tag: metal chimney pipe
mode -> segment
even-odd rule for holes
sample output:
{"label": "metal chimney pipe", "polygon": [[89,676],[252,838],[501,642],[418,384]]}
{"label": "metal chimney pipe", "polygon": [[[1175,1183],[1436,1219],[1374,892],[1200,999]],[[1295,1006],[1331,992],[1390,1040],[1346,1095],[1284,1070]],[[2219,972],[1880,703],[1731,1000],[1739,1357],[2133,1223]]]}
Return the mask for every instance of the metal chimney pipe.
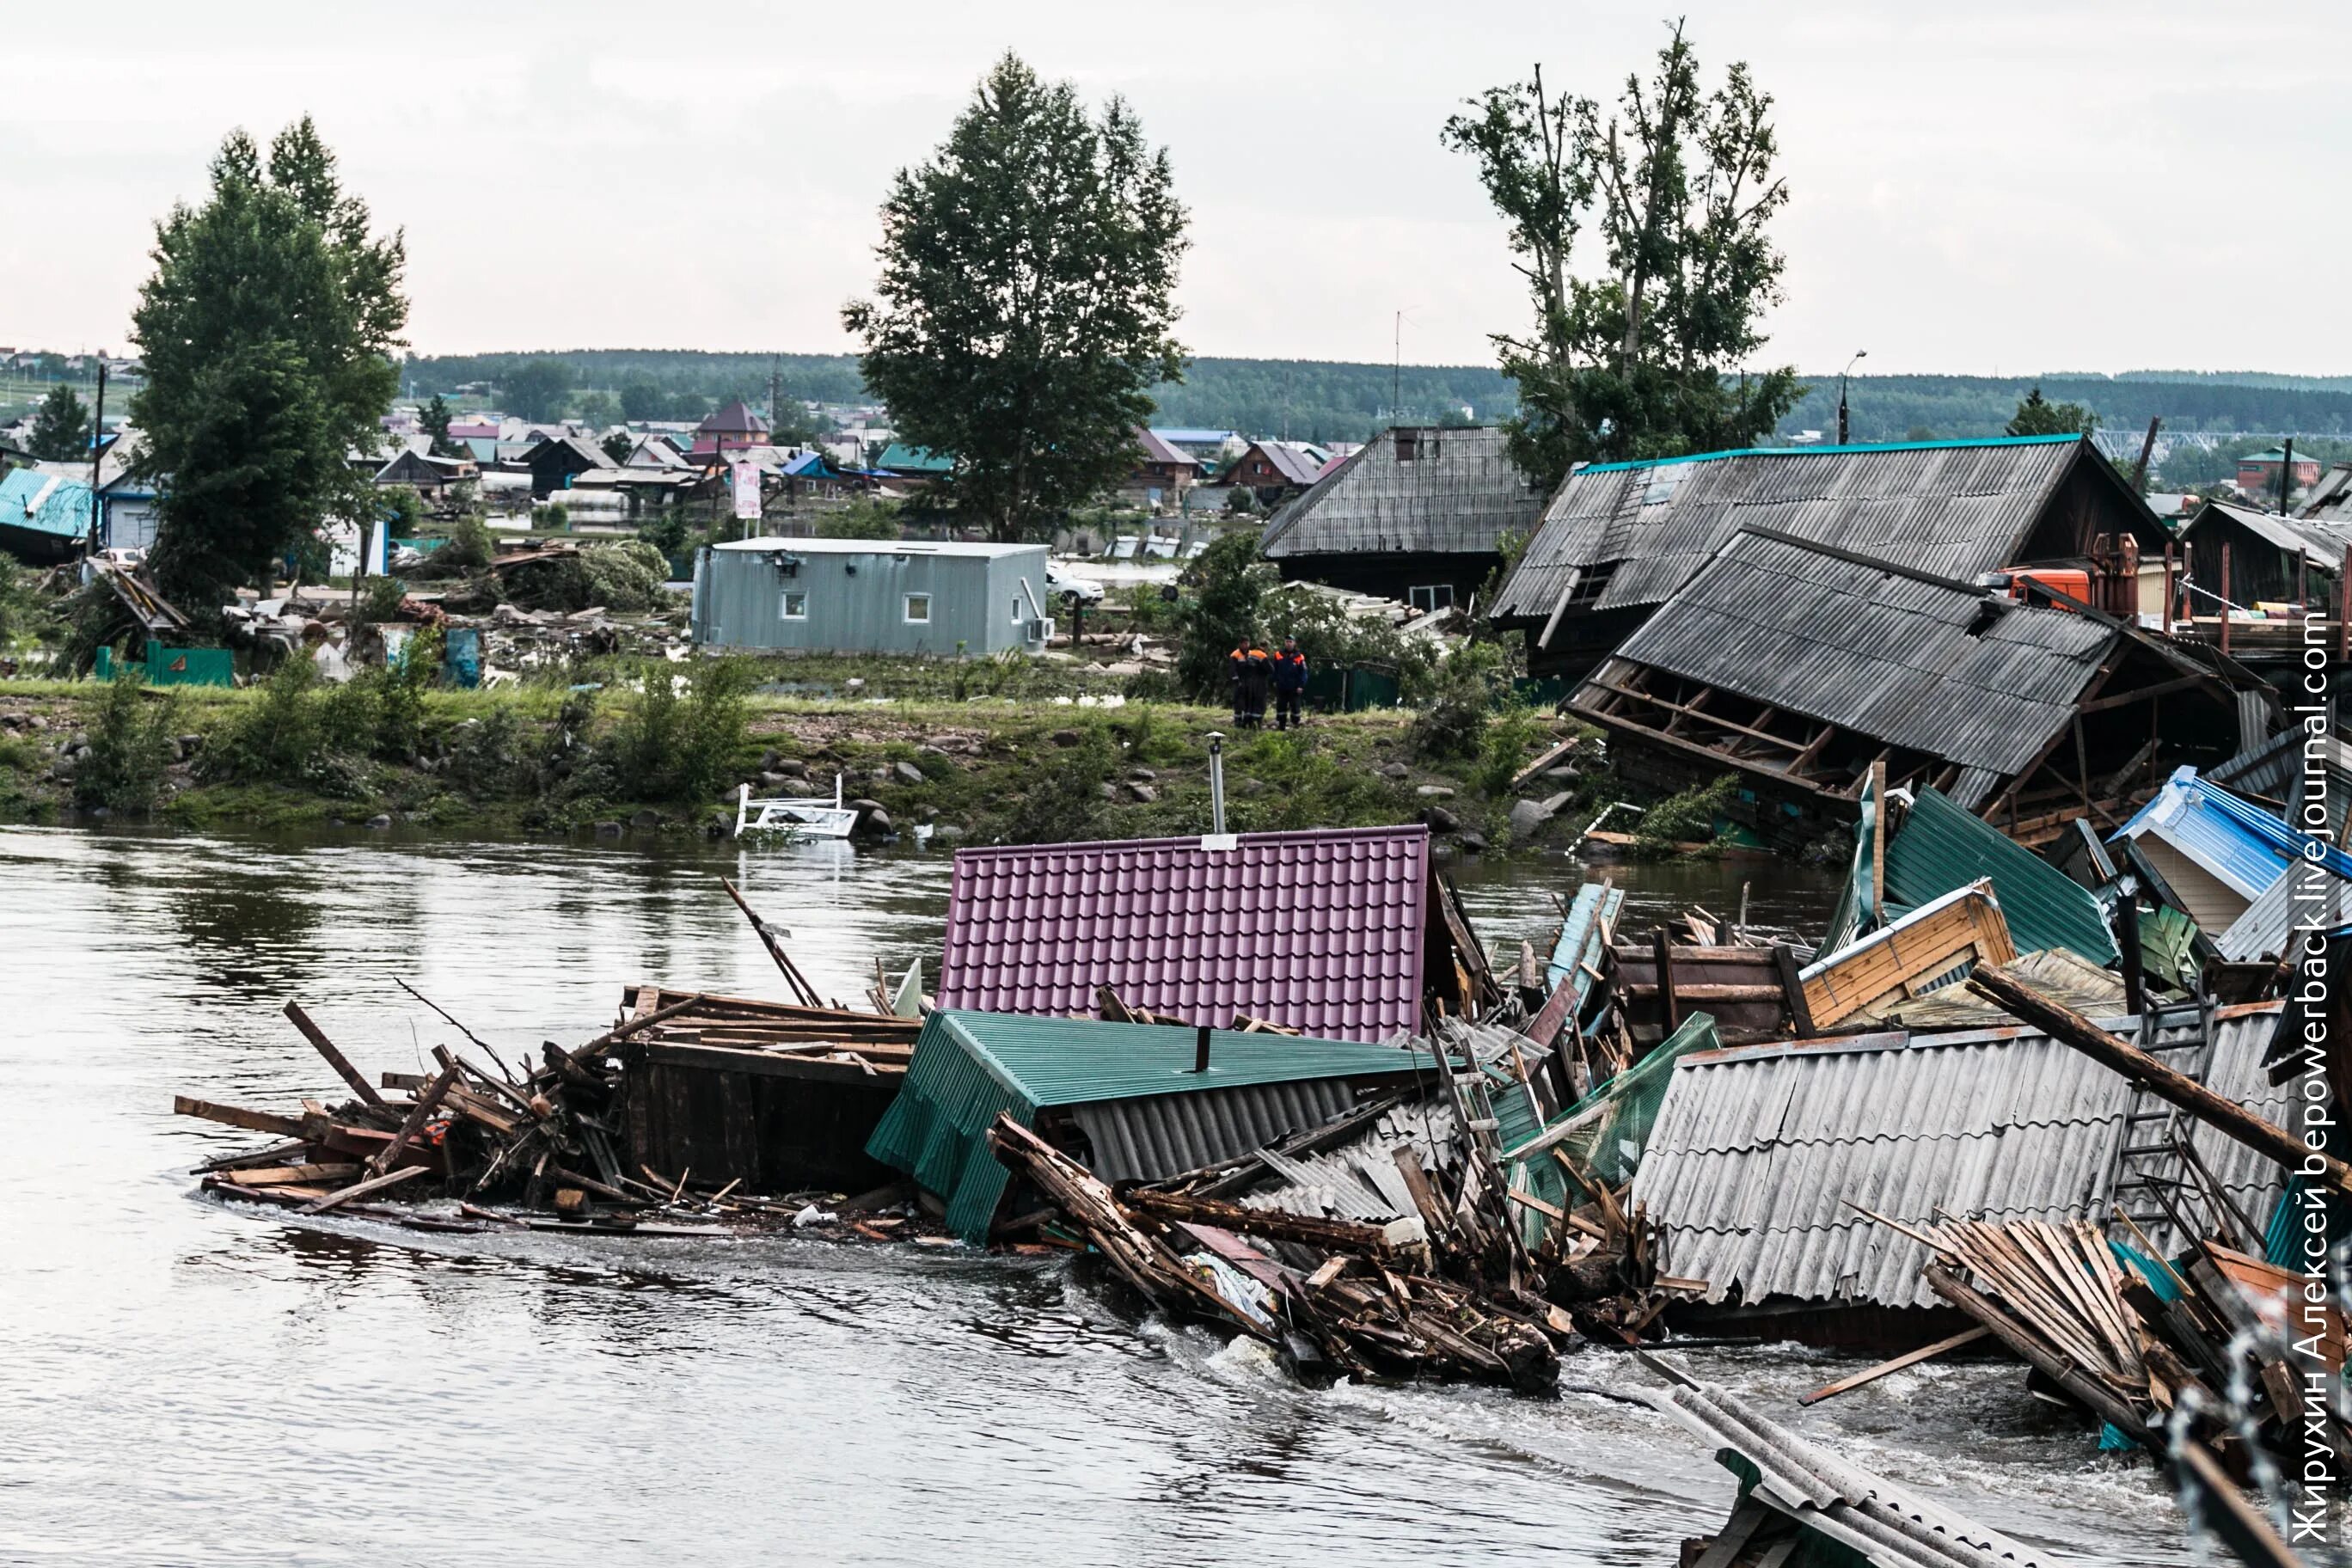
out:
{"label": "metal chimney pipe", "polygon": [[1198,1027],[1196,1041],[1196,1059],[1193,1073],[1204,1074],[1210,1066],[1213,1030],[1210,1026],[1202,1025]]}
{"label": "metal chimney pipe", "polygon": [[[1212,801],[1212,833],[1219,837],[1226,834],[1226,824],[1222,759],[1223,732],[1212,731],[1208,734],[1210,766],[1210,784]],[[1206,1050],[1204,1033],[1202,1050]]]}

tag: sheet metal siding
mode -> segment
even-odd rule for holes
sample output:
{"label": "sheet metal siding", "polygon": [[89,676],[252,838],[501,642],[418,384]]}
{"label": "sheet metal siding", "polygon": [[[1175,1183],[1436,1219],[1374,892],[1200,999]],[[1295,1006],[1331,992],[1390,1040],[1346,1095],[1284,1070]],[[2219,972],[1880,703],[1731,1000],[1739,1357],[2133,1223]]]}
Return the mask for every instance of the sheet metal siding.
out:
{"label": "sheet metal siding", "polygon": [[1743,532],[1622,647],[1616,656],[1909,748],[2007,774],[2024,768],[2071,720],[2075,703],[2119,634],[2080,614],[2019,604],[1961,586],[1933,584],[1811,551],[1801,545]]}
{"label": "sheet metal siding", "polygon": [[1920,570],[1962,579],[2012,563],[2084,448],[2078,440],[1992,444],[1734,453],[1690,461],[1580,471],[1566,479],[1493,611],[1497,617],[1546,618],[1572,572],[1619,563],[1593,610],[1654,605],[1668,599],[1737,530],[1758,525],[1881,557]]}
{"label": "sheet metal siding", "polygon": [[1106,1181],[1156,1180],[1234,1158],[1266,1145],[1291,1132],[1318,1127],[1345,1113],[1355,1102],[1354,1089],[1347,1079],[1314,1079],[1112,1100],[1077,1106],[1073,1112],[1093,1148],[1092,1172]]}
{"label": "sheet metal siding", "polygon": [[93,513],[92,492],[87,482],[45,475],[30,468],[16,468],[0,474],[0,524],[66,538],[84,538],[89,533]]}
{"label": "sheet metal siding", "polygon": [[[895,553],[879,545],[871,554],[799,553],[796,574],[787,577],[767,552],[712,550],[698,559],[697,623],[698,639],[705,647],[950,655],[959,649],[981,656],[1026,646],[1027,608],[1018,624],[1011,616],[1011,597],[1025,574],[1048,614],[1044,575],[1047,556],[1044,546],[1012,557]],[[931,620],[926,625],[905,620],[905,595],[931,594]],[[782,616],[782,594],[788,590],[807,593],[807,618],[789,621]]]}
{"label": "sheet metal siding", "polygon": [[[2147,838],[2158,839],[2250,902],[2294,863],[2308,857],[2339,876],[2352,878],[2352,855],[2294,827],[2284,820],[2200,778],[2193,767],[2183,765],[2114,837],[2139,841],[2144,853]],[[2211,931],[2229,924],[2227,919],[2217,923],[2200,919]]]}
{"label": "sheet metal siding", "polygon": [[1092,1020],[936,1011],[924,1023],[903,1087],[867,1143],[866,1152],[947,1199],[947,1223],[956,1233],[976,1242],[984,1240],[1008,1174],[986,1146],[986,1131],[1003,1112],[1029,1126],[1040,1109],[1328,1079],[1379,1079],[1432,1066],[1430,1058],[1393,1047],[1329,1040],[1213,1031],[1211,1071],[1193,1075],[1197,1035],[1192,1029],[1100,1023]]}
{"label": "sheet metal siding", "polygon": [[1981,878],[1990,876],[2015,945],[2021,953],[2063,947],[2102,966],[2115,961],[2119,952],[2098,898],[2055,868],[1930,788],[1922,788],[1887,847],[1885,875],[1887,895],[1892,901],[1915,908]]}
{"label": "sheet metal siding", "polygon": [[1421,431],[1423,455],[1408,463],[1398,460],[1393,432],[1383,432],[1277,513],[1266,528],[1264,549],[1268,557],[1370,553],[1476,554],[1496,552],[1504,531],[1532,529],[1544,500],[1509,459],[1507,435],[1496,427]]}
{"label": "sheet metal siding", "polygon": [[[1706,1299],[1850,1300],[1899,1307],[1932,1305],[1936,1299],[1917,1277],[1928,1256],[1923,1246],[1853,1211],[1854,1203],[1914,1226],[1933,1223],[1939,1209],[1961,1217],[2102,1217],[2136,1093],[2125,1080],[2078,1052],[2027,1029],[2003,1029],[1913,1038],[1864,1047],[1764,1047],[1710,1053],[1678,1063],[1634,1183],[1633,1195],[1665,1231],[1664,1269],[1710,1281]],[[2274,1005],[2223,1019],[2208,1085],[2267,1116],[2283,1115],[2286,1089],[2270,1085],[2259,1066],[2280,1012]],[[2192,1141],[2223,1186],[2259,1224],[2279,1192],[2275,1169],[2257,1154],[2200,1130]],[[2158,1048],[2195,1039],[2196,1025],[2186,1022],[2158,1034]]]}
{"label": "sheet metal siding", "polygon": [[1234,849],[1203,849],[1195,838],[959,850],[955,861],[939,995],[940,1006],[1015,1014],[1092,1013],[1097,987],[1108,984],[1124,1002],[1198,1023],[1224,1024],[1239,1012],[1337,1039],[1378,1040],[1417,1028],[1420,1016],[1428,830],[1416,826],[1240,836]]}
{"label": "sheet metal siding", "polygon": [[2285,956],[2293,931],[2315,925],[2336,931],[2352,922],[2352,884],[2320,868],[2298,866],[2281,877],[2215,939],[2220,956],[2230,962],[2252,962]]}

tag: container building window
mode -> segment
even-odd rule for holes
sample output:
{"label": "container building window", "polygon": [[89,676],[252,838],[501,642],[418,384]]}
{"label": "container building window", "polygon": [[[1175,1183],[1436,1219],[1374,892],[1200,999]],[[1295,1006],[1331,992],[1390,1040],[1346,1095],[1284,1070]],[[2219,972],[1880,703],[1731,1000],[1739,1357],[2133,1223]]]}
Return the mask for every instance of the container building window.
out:
{"label": "container building window", "polygon": [[802,620],[807,618],[807,595],[805,591],[792,590],[783,592],[782,598],[782,617],[787,620]]}
{"label": "container building window", "polygon": [[904,597],[904,621],[908,624],[929,624],[931,618],[931,595],[927,593],[908,593]]}
{"label": "container building window", "polygon": [[1454,601],[1454,585],[1450,584],[1412,586],[1409,590],[1409,603],[1415,613],[1425,614],[1438,610],[1451,608]]}

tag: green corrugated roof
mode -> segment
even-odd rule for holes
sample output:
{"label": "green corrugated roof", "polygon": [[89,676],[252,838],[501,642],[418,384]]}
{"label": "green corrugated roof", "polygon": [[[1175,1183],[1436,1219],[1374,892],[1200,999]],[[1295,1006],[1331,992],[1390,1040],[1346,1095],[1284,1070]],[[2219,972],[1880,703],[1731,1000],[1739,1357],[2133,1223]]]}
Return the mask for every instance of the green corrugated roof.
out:
{"label": "green corrugated roof", "polygon": [[1919,787],[1906,816],[1887,845],[1885,886],[1888,901],[1913,909],[1983,877],[1990,877],[2016,948],[2022,953],[2062,946],[2100,966],[2112,965],[2120,954],[2101,905],[2090,890],[1930,787]]}
{"label": "green corrugated roof", "polygon": [[1213,1030],[1210,1071],[1193,1074],[1197,1031],[1188,1027],[1112,1024],[1083,1019],[945,1011],[931,1014],[919,1036],[904,1084],[866,1145],[871,1157],[911,1174],[922,1189],[946,1196],[949,1226],[970,1241],[983,1242],[1008,1174],[986,1146],[986,1131],[1002,1112],[1028,1126],[1042,1108],[1211,1089],[1428,1069],[1429,1058],[1379,1045]]}

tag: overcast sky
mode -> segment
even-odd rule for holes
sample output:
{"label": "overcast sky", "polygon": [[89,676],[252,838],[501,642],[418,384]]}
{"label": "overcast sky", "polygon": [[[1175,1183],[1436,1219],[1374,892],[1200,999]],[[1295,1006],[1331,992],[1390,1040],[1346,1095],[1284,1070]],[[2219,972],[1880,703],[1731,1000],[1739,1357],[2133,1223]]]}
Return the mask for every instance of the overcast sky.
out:
{"label": "overcast sky", "polygon": [[[1123,93],[1171,153],[1193,220],[1180,337],[1196,353],[1385,361],[1398,309],[1408,362],[1487,362],[1486,332],[1519,326],[1527,306],[1468,160],[1437,146],[1438,127],[1458,100],[1544,62],[1548,80],[1604,97],[1662,41],[1664,4],[1220,4],[992,3],[789,5],[162,4],[129,0],[96,12],[44,4],[10,17],[0,118],[0,343],[70,349],[121,345],[157,215],[202,191],[205,160],[233,125],[266,135],[309,110],[382,225],[406,230],[414,346],[425,353],[615,345],[822,353],[847,348],[837,309],[870,285],[877,205],[887,176],[937,144],[990,59],[1008,46],[1093,97]],[[1736,58],[1775,96],[1790,205],[1777,232],[1790,261],[1770,355],[1818,374],[1866,347],[1870,371],[2030,372],[2167,367],[2352,374],[2352,310],[2343,308],[2352,239],[2352,95],[2342,90],[2352,5],[2334,0],[2230,5],[2153,0],[1977,0],[1937,6],[1815,0],[1806,4],[1691,5],[1689,26],[1711,80]]]}

